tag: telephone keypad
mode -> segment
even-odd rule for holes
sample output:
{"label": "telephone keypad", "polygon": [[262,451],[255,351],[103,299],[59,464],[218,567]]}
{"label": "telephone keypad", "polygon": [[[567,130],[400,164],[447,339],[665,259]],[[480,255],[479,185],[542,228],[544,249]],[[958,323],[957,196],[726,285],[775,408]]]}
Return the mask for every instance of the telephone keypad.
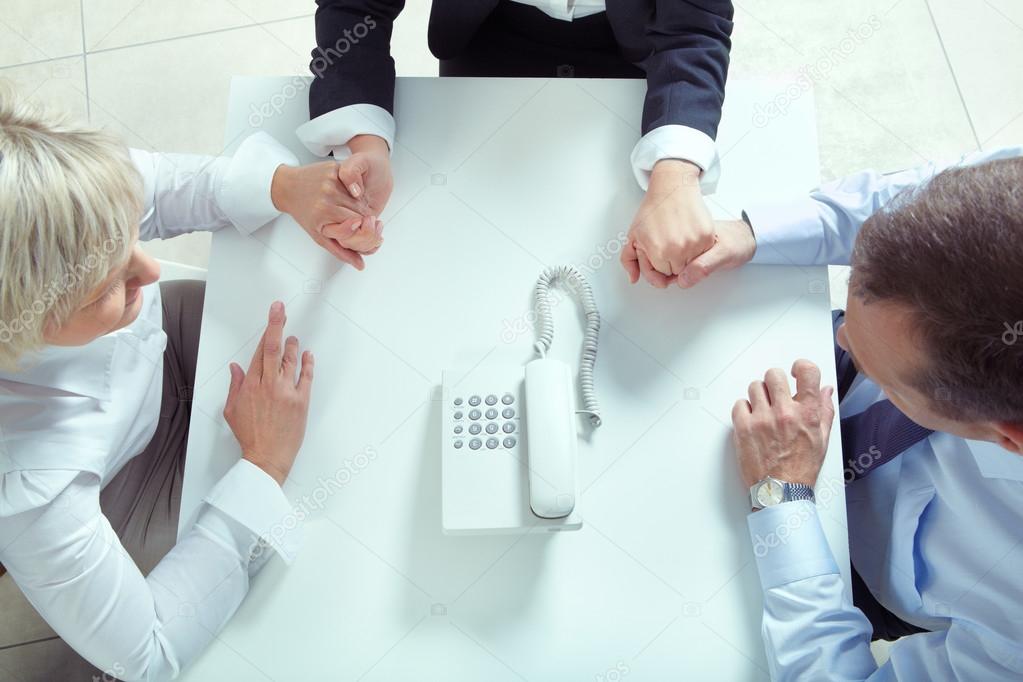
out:
{"label": "telephone keypad", "polygon": [[[490,450],[501,448],[512,450],[517,444],[517,439],[514,435],[518,429],[516,422],[518,418],[517,410],[511,406],[517,402],[517,397],[511,393],[481,393],[454,397],[451,404],[454,408],[451,413],[455,423],[453,427],[453,446],[460,451],[466,444],[470,450],[477,451],[485,447]],[[463,439],[466,432],[471,436],[467,441]],[[485,433],[488,437],[484,439],[479,436]],[[463,407],[467,404],[472,408],[467,410]],[[486,404],[486,409],[480,409]]]}

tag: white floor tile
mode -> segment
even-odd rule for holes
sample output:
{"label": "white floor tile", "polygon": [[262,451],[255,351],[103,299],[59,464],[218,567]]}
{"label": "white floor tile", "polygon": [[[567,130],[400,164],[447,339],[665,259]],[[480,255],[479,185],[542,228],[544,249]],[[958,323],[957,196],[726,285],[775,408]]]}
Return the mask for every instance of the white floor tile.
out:
{"label": "white floor tile", "polygon": [[92,54],[89,58],[90,92],[92,99],[92,120],[122,134],[129,144],[153,150],[219,154],[224,148],[224,128],[231,77],[237,75],[271,75],[306,74],[308,59],[306,48],[312,38],[312,18],[304,18],[273,25],[272,32],[265,25]]}
{"label": "white floor tile", "polygon": [[0,66],[32,62],[82,53],[80,0],[3,0],[3,6],[0,12]]}
{"label": "white floor tile", "polygon": [[82,57],[72,57],[42,63],[11,67],[0,69],[0,81],[5,81],[12,85],[17,96],[26,97],[54,111],[66,112],[82,121],[87,120],[87,107],[84,64]]}
{"label": "white floor tile", "polygon": [[963,3],[957,0],[928,0],[971,117],[983,147],[990,148],[1012,142],[1023,142],[1018,122],[1023,113],[1023,79],[1020,75],[1023,70],[1023,5],[1014,0],[989,0],[985,2]]}
{"label": "white floor tile", "polygon": [[100,50],[213,31],[247,26],[261,22],[312,14],[316,7],[307,0],[177,0],[173,2],[158,0],[84,0],[86,44],[89,50]]}
{"label": "white floor tile", "polygon": [[779,94],[774,103],[782,106],[787,96],[803,96],[802,83],[813,83],[818,111],[818,129],[823,179],[831,179],[865,167],[892,170],[957,155],[977,147],[935,31],[922,0],[866,0],[854,3],[820,2],[816,0],[793,0],[781,3],[764,0],[750,0],[737,9],[730,78],[779,78]]}

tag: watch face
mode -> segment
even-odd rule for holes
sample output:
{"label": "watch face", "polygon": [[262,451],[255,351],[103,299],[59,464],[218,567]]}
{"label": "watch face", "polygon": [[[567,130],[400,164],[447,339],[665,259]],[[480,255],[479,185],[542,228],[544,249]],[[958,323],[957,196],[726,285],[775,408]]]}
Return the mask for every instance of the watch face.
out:
{"label": "watch face", "polygon": [[761,506],[765,507],[782,503],[784,493],[782,484],[775,480],[769,478],[760,485],[756,492],[757,501]]}

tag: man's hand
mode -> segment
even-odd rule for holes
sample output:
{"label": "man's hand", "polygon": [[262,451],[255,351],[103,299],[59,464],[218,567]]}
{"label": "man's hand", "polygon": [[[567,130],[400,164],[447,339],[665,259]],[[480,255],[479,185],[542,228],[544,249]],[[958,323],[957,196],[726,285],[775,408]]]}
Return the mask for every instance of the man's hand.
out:
{"label": "man's hand", "polygon": [[[364,268],[363,258],[358,251],[345,245],[348,240],[356,240],[355,246],[365,247],[367,233],[379,236],[380,228],[369,204],[364,198],[351,196],[343,183],[343,166],[330,160],[301,167],[279,166],[274,175],[271,187],[271,198],[276,208],[291,215],[316,243],[340,260],[348,263],[360,270]],[[371,249],[365,249],[365,253],[371,253],[379,243]]]}
{"label": "man's hand", "polygon": [[732,220],[730,221],[716,221],[715,226],[715,243],[709,250],[689,262],[678,277],[678,285],[683,288],[691,288],[716,271],[736,268],[750,261],[756,250],[756,240],[751,228],[744,220]]}
{"label": "man's hand", "polygon": [[384,210],[393,190],[393,180],[390,162],[389,150],[386,141],[375,135],[360,135],[351,139],[347,144],[353,155],[340,164],[339,176],[349,194],[354,198],[365,201],[373,214],[379,216]]}
{"label": "man's hand", "polygon": [[641,274],[651,284],[659,288],[665,288],[682,273],[689,262],[712,247],[714,243],[714,223],[704,203],[699,184],[700,168],[688,161],[674,160],[661,160],[653,168],[648,190],[632,224],[620,259],[632,283],[637,282]]}
{"label": "man's hand", "polygon": [[815,485],[823,460],[835,412],[832,402],[833,388],[820,389],[820,369],[812,362],[802,359],[793,364],[791,374],[796,380],[796,395],[790,395],[788,379],[781,369],[771,368],[765,375],[764,380],[751,383],[748,390],[748,400],[738,400],[733,408],[734,439],[741,472],[747,488],[768,476],[792,483]]}

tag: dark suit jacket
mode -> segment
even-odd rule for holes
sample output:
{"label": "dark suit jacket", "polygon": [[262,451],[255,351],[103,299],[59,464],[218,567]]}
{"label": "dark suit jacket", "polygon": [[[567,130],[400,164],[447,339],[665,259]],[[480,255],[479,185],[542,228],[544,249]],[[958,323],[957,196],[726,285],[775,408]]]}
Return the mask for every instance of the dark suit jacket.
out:
{"label": "dark suit jacket", "polygon": [[[720,116],[729,59],[733,10],[731,0],[606,0],[608,18],[623,55],[646,71],[648,85],[642,120],[642,134],[663,125],[676,124],[692,127],[715,139]],[[316,77],[310,91],[310,118],[356,103],[372,103],[393,113],[395,71],[390,49],[393,21],[404,6],[404,0],[317,0],[316,25],[317,49],[313,51],[311,69]],[[434,0],[429,23],[429,48],[440,60],[458,55],[500,0]]]}

